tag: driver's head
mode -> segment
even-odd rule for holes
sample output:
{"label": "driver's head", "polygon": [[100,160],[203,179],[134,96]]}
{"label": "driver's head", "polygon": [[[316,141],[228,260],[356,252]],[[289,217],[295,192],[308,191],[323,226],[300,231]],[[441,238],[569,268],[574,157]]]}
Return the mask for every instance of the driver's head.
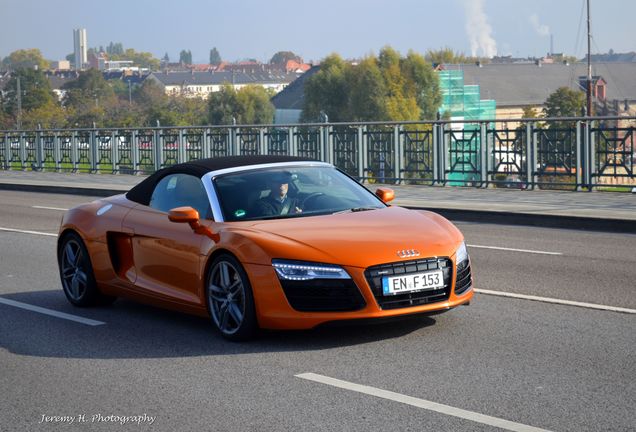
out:
{"label": "driver's head", "polygon": [[292,176],[288,173],[277,173],[269,180],[269,188],[272,194],[277,197],[283,198],[287,195],[289,187],[289,182]]}

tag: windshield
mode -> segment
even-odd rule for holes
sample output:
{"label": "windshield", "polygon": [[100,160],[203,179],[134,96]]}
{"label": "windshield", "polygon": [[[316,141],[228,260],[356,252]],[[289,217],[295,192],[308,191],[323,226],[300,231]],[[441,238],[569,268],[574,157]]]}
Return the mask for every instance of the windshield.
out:
{"label": "windshield", "polygon": [[312,216],[337,212],[371,210],[385,207],[384,203],[362,186],[333,167],[323,166],[294,166],[254,170],[223,175],[213,179],[225,221],[257,220]]}

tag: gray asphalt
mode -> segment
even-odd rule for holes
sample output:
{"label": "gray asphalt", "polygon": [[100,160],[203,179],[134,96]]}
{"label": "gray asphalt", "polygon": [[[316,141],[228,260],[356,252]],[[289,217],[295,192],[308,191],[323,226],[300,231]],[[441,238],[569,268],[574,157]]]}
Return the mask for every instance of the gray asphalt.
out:
{"label": "gray asphalt", "polygon": [[[107,322],[104,326],[91,327],[0,304],[0,431],[45,430],[270,430],[487,431],[496,429],[469,421],[296,378],[295,374],[311,372],[387,390],[553,431],[636,431],[633,405],[636,398],[636,315],[632,315],[477,294],[471,305],[431,318],[419,318],[401,322],[299,332],[265,332],[257,341],[241,344],[228,343],[217,335],[206,320],[121,300],[108,308],[78,309],[68,305],[61,291],[55,261],[55,237],[0,231],[0,293],[2,297]],[[553,256],[469,247],[478,288],[635,308],[635,235],[457,222],[469,244],[557,252],[564,255]],[[32,205],[66,208],[88,199],[83,197],[0,191],[0,227],[56,233],[62,211],[34,209]],[[152,426],[89,422],[92,414],[147,415],[158,417]],[[86,414],[87,424],[38,424],[43,415],[74,415]]]}

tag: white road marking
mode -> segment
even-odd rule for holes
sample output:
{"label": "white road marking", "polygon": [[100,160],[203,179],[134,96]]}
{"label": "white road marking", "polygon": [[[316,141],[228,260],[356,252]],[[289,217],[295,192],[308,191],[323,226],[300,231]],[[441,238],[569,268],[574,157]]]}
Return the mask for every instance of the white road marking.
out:
{"label": "white road marking", "polygon": [[536,301],[548,303],[580,307],[599,310],[625,313],[632,314],[636,314],[636,310],[632,309],[612,306],[589,303],[552,298],[521,294],[497,291],[481,289],[473,289],[477,293],[512,298]]}
{"label": "white road marking", "polygon": [[436,412],[443,414],[468,420],[478,423],[484,424],[515,432],[549,432],[546,430],[510,421],[454,407],[385,390],[369,386],[354,383],[312,373],[303,373],[294,376],[300,378],[324,384],[397,402]]}
{"label": "white road marking", "polygon": [[490,246],[478,245],[468,244],[467,246],[470,248],[476,248],[489,249],[507,251],[519,252],[528,253],[538,254],[551,255],[564,255],[560,252],[556,252],[542,251],[534,250],[520,249],[501,247]]}
{"label": "white road marking", "polygon": [[27,230],[23,230],[11,228],[0,227],[0,231],[12,232],[28,234],[57,237],[59,235],[56,233],[48,233],[36,231]]}
{"label": "white road marking", "polygon": [[66,211],[69,209],[65,208],[52,207],[44,206],[32,206],[32,208],[38,209],[53,210],[62,211]]}
{"label": "white road marking", "polygon": [[35,312],[59,318],[80,323],[91,326],[97,326],[107,324],[104,322],[90,319],[61,312],[12,300],[0,297],[0,303],[11,306]]}

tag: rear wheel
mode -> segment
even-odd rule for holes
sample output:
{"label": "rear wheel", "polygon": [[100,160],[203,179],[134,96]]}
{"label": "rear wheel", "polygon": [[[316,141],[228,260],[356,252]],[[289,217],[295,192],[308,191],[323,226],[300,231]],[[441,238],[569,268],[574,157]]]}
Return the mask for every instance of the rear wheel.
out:
{"label": "rear wheel", "polygon": [[225,254],[216,257],[210,266],[207,279],[206,296],[211,317],[214,324],[226,339],[236,341],[250,339],[255,333],[257,326],[252,290],[247,275],[239,262],[233,256]]}
{"label": "rear wheel", "polygon": [[58,263],[63,290],[69,302],[76,306],[84,307],[112,303],[116,297],[106,296],[100,293],[94,275],[92,266],[88,252],[81,238],[75,233],[70,233],[65,235],[58,249]]}

